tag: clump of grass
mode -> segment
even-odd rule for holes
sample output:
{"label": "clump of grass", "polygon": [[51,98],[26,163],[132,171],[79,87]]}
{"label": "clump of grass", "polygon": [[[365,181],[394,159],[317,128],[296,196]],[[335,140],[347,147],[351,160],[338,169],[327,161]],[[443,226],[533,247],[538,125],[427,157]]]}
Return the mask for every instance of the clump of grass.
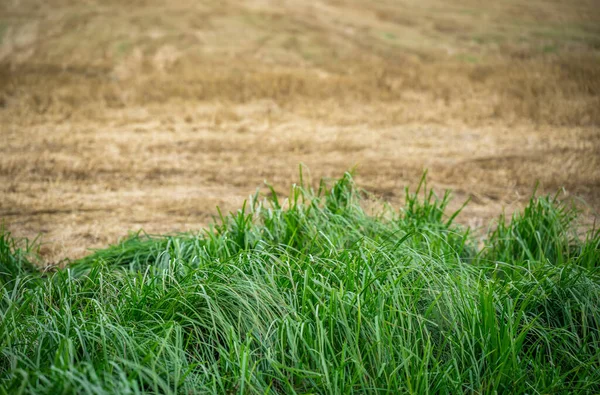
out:
{"label": "clump of grass", "polygon": [[[118,245],[101,250],[41,279],[31,269],[6,271],[0,291],[0,393],[385,393],[483,393],[506,392],[517,393],[600,392],[600,285],[598,271],[600,237],[597,231],[580,241],[572,230],[576,212],[553,197],[534,198],[523,214],[517,214],[510,223],[502,219],[480,252],[466,229],[453,223],[457,213],[446,214],[449,193],[440,198],[426,188],[425,177],[400,211],[387,207],[380,215],[370,216],[361,207],[362,192],[356,186],[349,172],[329,188],[324,182],[316,191],[301,183],[292,187],[288,198],[281,201],[273,189],[268,199],[255,195],[237,212],[221,216],[218,222],[203,233],[160,237],[137,234]],[[12,262],[18,254],[4,232],[0,262]]]}
{"label": "clump of grass", "polygon": [[528,205],[522,213],[516,213],[509,223],[504,216],[500,217],[497,227],[489,237],[488,244],[487,257],[492,260],[510,262],[527,260],[532,261],[548,261],[560,264],[570,260],[570,253],[577,241],[575,233],[576,229],[572,225],[577,216],[577,210],[572,206],[558,200],[558,194],[554,196],[532,197]]}
{"label": "clump of grass", "polygon": [[30,241],[26,239],[15,239],[2,223],[0,226],[0,286],[5,286],[5,284],[14,280],[26,274],[36,272],[35,259],[37,255],[38,245],[37,240]]}

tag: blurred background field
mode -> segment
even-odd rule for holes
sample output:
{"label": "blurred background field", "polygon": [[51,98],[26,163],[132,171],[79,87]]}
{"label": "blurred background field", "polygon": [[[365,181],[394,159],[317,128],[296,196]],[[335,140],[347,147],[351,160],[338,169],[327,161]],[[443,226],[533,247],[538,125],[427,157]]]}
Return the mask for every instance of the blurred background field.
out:
{"label": "blurred background field", "polygon": [[196,230],[209,222],[217,204],[226,210],[235,208],[265,180],[284,189],[297,178],[298,163],[305,163],[314,182],[323,177],[336,177],[356,165],[358,184],[393,204],[403,200],[403,186],[417,184],[424,168],[429,169],[429,181],[437,188],[453,188],[456,207],[469,197],[473,200],[458,219],[472,226],[485,226],[504,209],[509,212],[524,205],[539,179],[541,193],[564,187],[569,195],[583,198],[588,204],[588,221],[600,210],[600,6],[596,0],[478,1],[474,0],[284,1],[31,1],[3,0],[0,7],[0,217],[16,236],[43,235],[43,254],[48,263],[83,256],[89,247],[102,247],[137,229],[158,233]]}

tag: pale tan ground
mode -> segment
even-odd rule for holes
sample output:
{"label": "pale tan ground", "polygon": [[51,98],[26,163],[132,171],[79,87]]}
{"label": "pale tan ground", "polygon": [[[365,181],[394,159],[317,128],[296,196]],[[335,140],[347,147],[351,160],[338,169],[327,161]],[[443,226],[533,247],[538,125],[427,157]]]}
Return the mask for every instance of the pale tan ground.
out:
{"label": "pale tan ground", "polygon": [[595,0],[480,1],[476,0],[286,1],[251,0],[241,1],[33,1],[3,0],[0,7],[0,218],[15,235],[33,237],[41,232],[45,244],[42,251],[48,264],[84,255],[88,248],[102,247],[139,228],[151,233],[197,230],[209,223],[217,205],[233,210],[266,179],[281,191],[297,180],[299,162],[308,166],[313,183],[321,177],[336,177],[356,165],[359,185],[396,205],[400,203],[405,185],[415,186],[424,168],[428,168],[431,185],[454,189],[456,206],[471,195],[472,201],[462,216],[462,222],[481,228],[505,209],[509,212],[524,205],[538,179],[542,193],[560,188],[589,202],[588,221],[600,210],[600,4]]}

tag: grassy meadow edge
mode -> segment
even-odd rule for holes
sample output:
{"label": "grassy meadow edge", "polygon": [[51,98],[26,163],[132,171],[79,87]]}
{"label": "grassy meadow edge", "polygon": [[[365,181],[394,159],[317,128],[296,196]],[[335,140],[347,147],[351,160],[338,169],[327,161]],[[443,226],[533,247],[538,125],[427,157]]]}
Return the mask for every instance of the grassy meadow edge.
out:
{"label": "grassy meadow edge", "polygon": [[533,196],[528,206],[509,220],[501,216],[482,241],[475,238],[469,228],[453,223],[457,213],[446,213],[450,193],[439,196],[427,188],[425,175],[414,193],[407,189],[405,206],[397,210],[386,204],[373,216],[364,207],[369,195],[355,185],[350,172],[331,184],[323,181],[315,188],[305,185],[300,172],[300,183],[291,187],[288,199],[280,199],[272,188],[264,197],[257,192],[239,211],[220,216],[211,227],[196,234],[153,236],[140,233],[58,269],[42,271],[36,264],[36,242],[14,239],[4,227],[0,232],[0,394],[43,393],[379,393],[543,393],[572,392],[595,393],[600,391],[600,231],[592,229],[582,236],[577,225],[577,209],[557,196]]}

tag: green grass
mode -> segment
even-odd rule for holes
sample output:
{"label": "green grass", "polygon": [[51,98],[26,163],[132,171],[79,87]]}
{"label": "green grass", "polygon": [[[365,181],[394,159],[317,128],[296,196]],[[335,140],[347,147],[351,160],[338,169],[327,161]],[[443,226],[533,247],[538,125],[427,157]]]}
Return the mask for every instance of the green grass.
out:
{"label": "green grass", "polygon": [[33,246],[18,243],[3,229],[0,240],[0,394],[112,393],[441,393],[600,393],[600,232],[592,231],[584,238],[577,238],[576,210],[552,196],[533,197],[528,207],[508,221],[501,217],[480,249],[468,229],[455,224],[455,213],[445,213],[450,194],[439,197],[427,189],[424,179],[399,211],[386,206],[379,215],[369,216],[360,206],[366,192],[357,189],[349,173],[328,188],[323,182],[317,191],[301,185],[292,186],[288,200],[280,201],[273,190],[267,200],[256,196],[235,213],[221,217],[211,228],[199,234],[156,237],[138,234],[50,274],[35,271]]}

